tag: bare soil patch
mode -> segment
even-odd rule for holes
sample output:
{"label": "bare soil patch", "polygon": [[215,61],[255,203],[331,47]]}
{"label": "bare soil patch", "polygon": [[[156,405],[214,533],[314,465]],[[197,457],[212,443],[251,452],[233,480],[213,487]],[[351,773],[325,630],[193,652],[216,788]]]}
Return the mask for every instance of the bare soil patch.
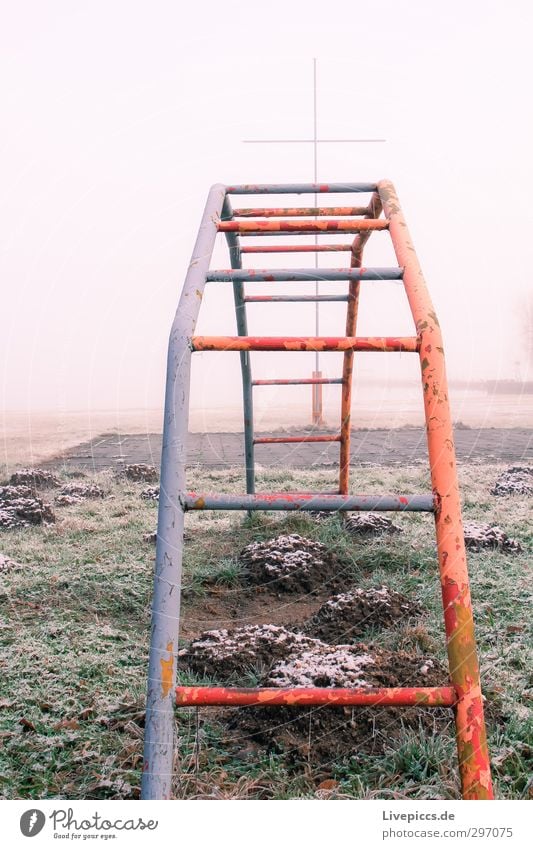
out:
{"label": "bare soil patch", "polygon": [[[180,661],[194,673],[217,683],[250,686],[251,675],[259,687],[363,687],[438,686],[448,684],[448,671],[434,658],[414,653],[389,651],[371,644],[341,642],[341,634],[351,636],[364,631],[370,620],[375,628],[385,628],[406,617],[420,615],[421,606],[400,593],[382,587],[369,590],[356,589],[329,599],[315,610],[302,625],[301,629],[267,623],[207,631],[180,652]],[[451,719],[449,711],[429,709],[397,709],[252,707],[241,710],[217,710],[217,717],[223,725],[226,743],[238,758],[241,750],[249,757],[254,748],[282,755],[288,767],[296,766],[304,760],[321,770],[326,770],[333,761],[361,752],[378,752],[406,727],[438,726],[444,729]],[[280,552],[279,538],[273,551]]]}
{"label": "bare soil patch", "polygon": [[[225,712],[229,740],[233,735],[236,746],[242,748],[243,744],[283,755],[286,765],[297,767],[306,762],[315,769],[328,771],[332,764],[363,752],[380,753],[408,727],[432,729],[434,733],[442,732],[451,722],[451,712],[443,709],[405,708],[339,708],[327,706],[310,708],[274,707],[270,708],[255,707]],[[364,644],[352,646],[331,646],[318,641],[313,649],[289,656],[287,660],[278,662],[262,682],[268,686],[364,686],[391,687],[412,685],[429,686],[447,685],[448,675],[443,666],[434,659],[402,652],[389,652]]]}
{"label": "bare soil patch", "polygon": [[398,622],[403,622],[422,613],[421,606],[404,595],[386,587],[387,586],[365,589],[359,588],[329,598],[318,610],[303,627],[304,632],[332,644],[345,643],[359,637],[369,628],[387,628]]}

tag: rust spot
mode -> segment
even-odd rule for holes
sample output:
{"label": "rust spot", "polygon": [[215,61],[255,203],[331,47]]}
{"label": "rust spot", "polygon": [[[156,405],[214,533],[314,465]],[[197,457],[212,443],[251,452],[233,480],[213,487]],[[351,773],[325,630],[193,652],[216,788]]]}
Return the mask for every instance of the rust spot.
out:
{"label": "rust spot", "polygon": [[173,670],[174,664],[173,645],[172,641],[167,643],[167,650],[170,655],[168,659],[161,658],[160,662],[161,666],[162,692],[162,697],[166,699],[172,687]]}

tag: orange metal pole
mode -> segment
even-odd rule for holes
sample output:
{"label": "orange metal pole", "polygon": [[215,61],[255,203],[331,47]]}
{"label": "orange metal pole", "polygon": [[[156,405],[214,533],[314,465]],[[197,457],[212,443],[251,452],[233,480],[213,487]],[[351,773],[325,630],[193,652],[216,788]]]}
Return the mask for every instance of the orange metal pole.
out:
{"label": "orange metal pole", "polygon": [[437,543],[450,673],[457,694],[456,715],[456,733],[463,799],[492,799],[493,795],[471,601],[463,531],[453,435],[441,331],[394,187],[388,180],[378,183],[378,190],[386,216],[390,222],[389,230],[399,265],[404,267],[403,281],[420,341],[420,354],[428,447],[433,488],[437,504],[435,516]]}
{"label": "orange metal pole", "polygon": [[248,218],[263,217],[267,218],[274,217],[296,217],[329,216],[333,217],[342,216],[362,216],[366,214],[367,208],[363,206],[357,207],[294,207],[276,208],[272,207],[252,208],[235,208],[233,211],[233,218],[239,218],[243,217]]}
{"label": "orange metal pole", "polygon": [[237,232],[244,235],[251,234],[259,235],[265,233],[294,233],[298,234],[327,232],[356,233],[369,230],[385,230],[389,227],[386,219],[374,220],[366,218],[354,220],[330,219],[310,221],[272,220],[237,220],[223,220],[218,222],[217,228],[219,232]]}
{"label": "orange metal pole", "polygon": [[[350,444],[351,434],[351,404],[353,363],[354,351],[345,351],[343,362],[343,367],[341,405],[341,436],[340,459],[339,488],[340,494],[348,494],[349,484]],[[356,336],[356,331],[360,286],[360,281],[350,281],[346,326],[346,336],[352,337]],[[363,249],[372,231],[366,231],[357,235],[352,246],[351,267],[361,268],[362,264]],[[379,196],[375,193],[370,201],[366,216],[368,218],[377,219],[381,213],[382,205]]]}
{"label": "orange metal pole", "polygon": [[243,706],[257,705],[266,706],[282,705],[291,706],[313,705],[394,706],[451,707],[455,704],[455,693],[452,687],[352,688],[264,688],[251,689],[200,686],[180,686],[175,689],[177,706],[220,705]]}
{"label": "orange metal pole", "polygon": [[190,339],[191,350],[196,351],[237,351],[248,350],[271,351],[328,351],[335,352],[353,350],[380,352],[409,352],[416,353],[419,349],[419,343],[417,337],[265,337],[195,336]]}

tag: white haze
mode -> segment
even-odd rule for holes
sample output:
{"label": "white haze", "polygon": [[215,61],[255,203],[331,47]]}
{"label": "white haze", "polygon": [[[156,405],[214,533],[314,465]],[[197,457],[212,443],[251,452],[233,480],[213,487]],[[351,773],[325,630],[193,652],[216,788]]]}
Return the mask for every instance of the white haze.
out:
{"label": "white haze", "polygon": [[[312,56],[319,60],[319,132],[322,137],[386,137],[387,144],[323,145],[318,153],[320,181],[394,180],[444,329],[450,377],[465,380],[528,375],[519,328],[533,265],[529,192],[531,181],[531,8],[527,2],[339,2],[334,4],[205,2],[193,5],[170,2],[23,0],[3,4],[1,32],[2,111],[1,206],[2,307],[0,333],[4,409],[95,409],[154,408],[162,403],[167,337],[208,189],[213,182],[311,181],[312,146],[244,145],[244,138],[309,137],[312,132]],[[195,358],[192,408],[238,405],[240,396],[238,355],[206,353]],[[363,283],[360,334],[411,333],[411,321],[399,285]],[[314,308],[251,307],[249,331],[259,334],[312,334]],[[198,330],[205,333],[235,333],[231,291],[222,284],[208,285]],[[416,381],[416,364],[407,356],[367,354],[357,358],[358,373],[380,386],[398,376]],[[313,355],[258,355],[254,359],[256,377],[308,375],[313,366]],[[322,332],[343,335],[343,307],[327,306],[322,309]],[[375,234],[369,245],[367,265],[392,262],[385,235]],[[305,395],[278,391],[262,403],[296,403]],[[321,361],[325,374],[339,374],[340,362],[334,355]],[[216,251],[214,266],[229,265],[222,245]]]}

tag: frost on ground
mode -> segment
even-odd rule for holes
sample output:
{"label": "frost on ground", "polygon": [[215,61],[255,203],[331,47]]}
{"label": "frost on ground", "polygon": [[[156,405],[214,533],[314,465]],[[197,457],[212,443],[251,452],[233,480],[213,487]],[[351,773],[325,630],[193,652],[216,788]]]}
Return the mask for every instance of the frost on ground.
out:
{"label": "frost on ground", "polygon": [[[450,711],[424,708],[345,708],[329,706],[321,707],[250,707],[242,711],[229,710],[226,715],[226,741],[242,749],[243,739],[247,745],[283,755],[286,767],[303,763],[329,769],[335,760],[354,757],[355,753],[384,751],[408,726],[419,731],[425,725],[434,733],[442,733],[453,719]],[[303,641],[284,657],[273,663],[270,670],[261,677],[259,686],[276,687],[322,687],[361,688],[417,686],[444,686],[448,684],[448,673],[437,660],[420,655],[382,650],[365,644],[333,646],[314,639],[308,648]]]}
{"label": "frost on ground", "polygon": [[[282,687],[330,687],[343,688],[358,687],[403,686],[417,680],[420,686],[425,686],[435,670],[439,671],[441,682],[443,671],[434,659],[370,648],[366,644],[333,646],[321,641],[316,641],[312,648],[293,651],[285,658],[275,663],[262,681],[263,686]],[[405,666],[413,678],[409,682],[405,675]],[[393,673],[396,666],[399,673]]]}
{"label": "frost on ground", "polygon": [[354,535],[361,536],[378,536],[385,533],[392,534],[401,533],[401,528],[396,525],[389,519],[381,514],[373,513],[363,513],[354,513],[347,518],[344,524],[345,530]]}
{"label": "frost on ground", "polygon": [[249,544],[241,551],[240,560],[246,569],[248,581],[253,584],[270,585],[271,589],[287,592],[308,592],[315,591],[324,585],[337,586],[346,582],[346,574],[343,579],[343,566],[332,552],[322,543],[303,537],[298,533],[277,536],[273,539]]}
{"label": "frost on ground", "polygon": [[103,488],[93,483],[84,484],[78,483],[69,483],[62,487],[60,493],[56,496],[55,501],[56,505],[63,506],[78,504],[86,500],[100,498],[104,498],[105,494]]}
{"label": "frost on ground", "polygon": [[18,570],[23,568],[22,564],[0,553],[0,574],[3,573]]}
{"label": "frost on ground", "polygon": [[332,645],[301,632],[270,624],[246,626],[232,630],[224,629],[207,631],[179,652],[180,662],[196,673],[210,678],[215,681],[228,681],[239,678],[253,670],[261,674],[260,685],[274,687],[351,687],[402,686],[417,683],[424,685],[436,673],[440,684],[446,677],[442,667],[435,660],[402,652],[397,653],[370,647],[365,644],[349,644]]}
{"label": "frost on ground", "polygon": [[159,487],[147,487],[140,494],[141,498],[145,500],[149,500],[158,501],[159,497]]}
{"label": "frost on ground", "polygon": [[309,649],[290,654],[288,658],[280,661],[273,666],[263,683],[267,686],[278,687],[365,687],[370,685],[365,678],[365,668],[373,665],[375,661],[374,656],[348,645],[333,646],[317,641],[315,646]]}
{"label": "frost on ground", "polygon": [[311,648],[320,642],[301,633],[291,631],[284,627],[270,624],[250,625],[232,630],[223,629],[204,632],[200,637],[179,653],[180,660],[195,672],[223,680],[253,668],[269,669],[273,662],[284,657],[293,652]]}
{"label": "frost on ground", "polygon": [[512,466],[505,471],[500,475],[490,493],[497,496],[516,495],[533,495],[533,467],[529,466]]}
{"label": "frost on ground", "polygon": [[423,612],[421,606],[404,595],[384,586],[367,589],[358,588],[335,596],[327,600],[314,615],[305,624],[303,629],[305,633],[311,633],[315,636],[332,644],[349,642],[362,635],[368,628],[386,628],[396,623],[421,614]]}
{"label": "frost on ground", "polygon": [[40,488],[57,488],[61,486],[61,481],[52,472],[38,468],[23,468],[12,474],[9,483],[13,486],[28,486],[33,489]]}
{"label": "frost on ground", "polygon": [[126,464],[121,471],[120,474],[124,476],[129,480],[136,482],[143,481],[141,482],[153,483],[157,482],[159,477],[157,470],[153,465],[139,463],[135,464]]}
{"label": "frost on ground", "polygon": [[18,486],[8,485],[0,487],[0,528],[13,528],[22,527],[32,524],[51,523],[55,521],[55,515],[51,506],[40,498],[31,487],[22,485]]}
{"label": "frost on ground", "polygon": [[467,549],[471,551],[478,552],[484,549],[497,549],[509,553],[519,553],[523,550],[521,544],[516,540],[509,537],[499,526],[474,522],[464,522],[464,528],[465,544]]}

